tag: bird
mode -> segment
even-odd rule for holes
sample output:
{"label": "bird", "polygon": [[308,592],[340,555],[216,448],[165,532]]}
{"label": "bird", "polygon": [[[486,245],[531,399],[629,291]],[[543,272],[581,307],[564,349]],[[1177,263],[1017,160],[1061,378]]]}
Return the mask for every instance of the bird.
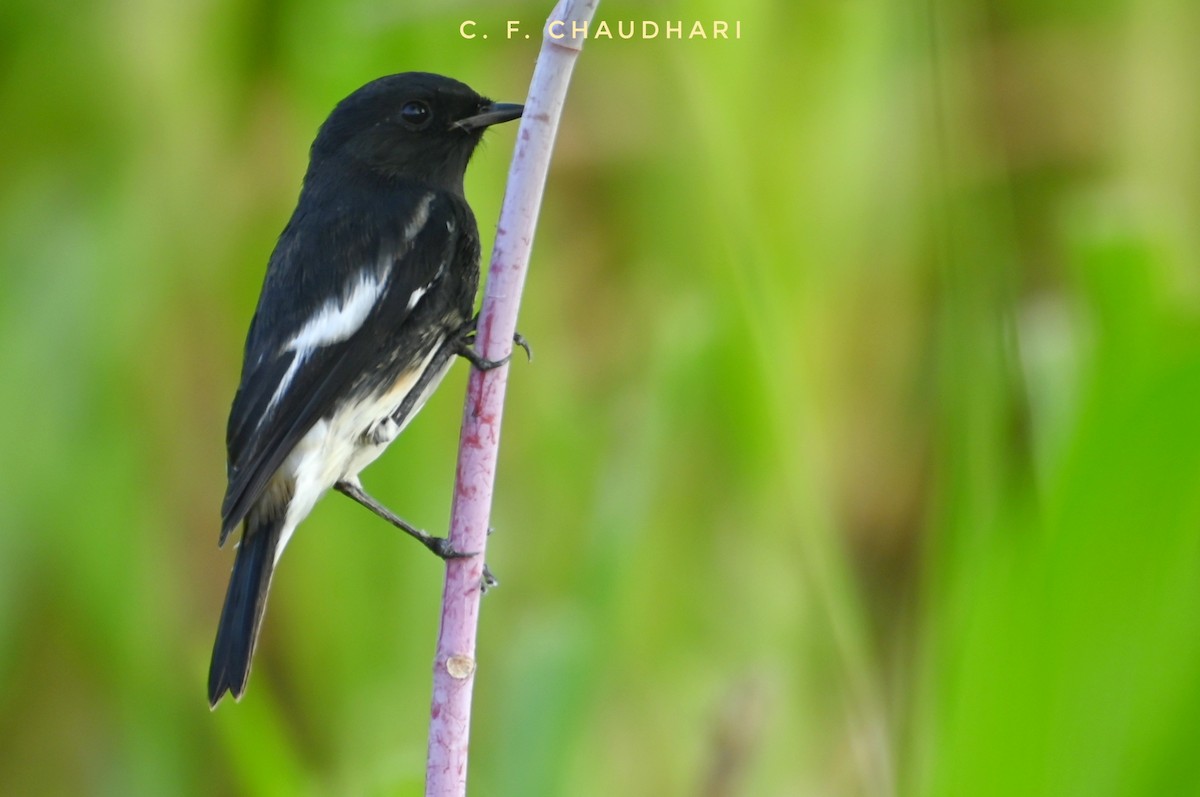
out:
{"label": "bird", "polygon": [[401,519],[364,491],[358,474],[387,448],[423,406],[459,355],[483,370],[501,365],[475,353],[473,309],[479,281],[480,246],[476,221],[464,196],[463,175],[487,127],[521,117],[523,105],[493,102],[457,80],[432,73],[408,72],[379,78],[359,88],[336,105],[314,138],[296,207],[274,246],[245,344],[242,371],[226,429],[228,486],[222,503],[221,547],[237,528],[242,528],[211,657],[207,698],[214,709],[227,691],[237,701],[245,692],[275,567],[298,526],[331,487],[412,535],[443,559],[460,555],[445,538],[432,536]]}

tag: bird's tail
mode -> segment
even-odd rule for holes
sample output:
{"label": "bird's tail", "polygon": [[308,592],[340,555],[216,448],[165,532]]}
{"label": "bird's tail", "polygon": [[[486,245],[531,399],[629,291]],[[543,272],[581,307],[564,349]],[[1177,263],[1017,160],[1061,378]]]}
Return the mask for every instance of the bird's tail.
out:
{"label": "bird's tail", "polygon": [[275,562],[275,549],[278,544],[283,517],[252,526],[247,522],[236,556],[218,628],[210,665],[208,692],[210,706],[215,707],[225,692],[229,691],[235,699],[240,699],[246,687],[253,653],[263,617]]}

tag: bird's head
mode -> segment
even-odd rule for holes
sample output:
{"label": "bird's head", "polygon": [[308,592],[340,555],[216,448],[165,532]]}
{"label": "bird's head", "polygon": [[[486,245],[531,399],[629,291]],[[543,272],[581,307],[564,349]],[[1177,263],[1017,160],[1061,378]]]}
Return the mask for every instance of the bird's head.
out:
{"label": "bird's head", "polygon": [[365,85],[340,102],[322,126],[312,146],[310,173],[329,163],[337,168],[363,167],[386,179],[409,179],[461,193],[463,176],[470,158],[487,126],[521,117],[522,105],[491,102],[461,82],[435,74],[412,72],[383,77]]}

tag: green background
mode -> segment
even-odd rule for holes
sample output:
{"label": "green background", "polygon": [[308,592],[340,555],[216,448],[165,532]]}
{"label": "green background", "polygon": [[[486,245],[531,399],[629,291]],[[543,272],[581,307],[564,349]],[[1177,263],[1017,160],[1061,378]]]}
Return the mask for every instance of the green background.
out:
{"label": "green background", "polygon": [[[537,359],[513,365],[488,561],[503,583],[483,603],[470,781],[474,795],[1200,795],[1200,93],[1200,6],[1191,0],[810,0],[602,3],[602,19],[741,20],[741,41],[590,41],[577,66],[553,164],[520,322]],[[336,101],[372,77],[413,68],[450,74],[499,100],[523,98],[549,4],[132,0],[70,3],[4,0],[0,23],[0,793],[16,795],[405,795],[420,793],[442,569],[425,551],[339,496],[321,503],[283,557],[247,697],[210,713],[203,694],[209,651],[233,553],[216,549],[225,420],[266,258],[294,203],[312,134]],[[466,367],[460,364],[421,416],[363,480],[387,504],[427,529],[446,528]],[[493,130],[469,172],[468,193],[489,246],[516,127]],[[521,20],[531,39],[504,39],[504,20]],[[459,37],[465,18],[490,39]]]}

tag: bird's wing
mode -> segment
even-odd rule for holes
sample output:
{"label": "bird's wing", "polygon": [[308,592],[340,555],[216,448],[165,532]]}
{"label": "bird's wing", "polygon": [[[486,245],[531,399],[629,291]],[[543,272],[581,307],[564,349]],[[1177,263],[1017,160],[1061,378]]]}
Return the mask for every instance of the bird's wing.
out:
{"label": "bird's wing", "polygon": [[[477,274],[478,243],[472,218],[466,223],[461,205],[446,195],[427,194],[415,203],[416,213],[401,232],[385,242],[381,234],[354,241],[339,233],[338,223],[303,225],[317,237],[306,241],[295,241],[286,230],[276,247],[247,344],[242,380],[233,403],[227,431],[229,482],[222,509],[222,543],[260,497],[270,479],[300,439],[378,366],[401,352],[411,355],[415,367],[428,323],[444,323],[438,308],[460,301],[455,281],[461,279],[464,259],[471,259],[467,270]],[[346,258],[362,266],[339,266]],[[466,310],[475,292],[473,281]],[[463,314],[457,309],[448,318]]]}

